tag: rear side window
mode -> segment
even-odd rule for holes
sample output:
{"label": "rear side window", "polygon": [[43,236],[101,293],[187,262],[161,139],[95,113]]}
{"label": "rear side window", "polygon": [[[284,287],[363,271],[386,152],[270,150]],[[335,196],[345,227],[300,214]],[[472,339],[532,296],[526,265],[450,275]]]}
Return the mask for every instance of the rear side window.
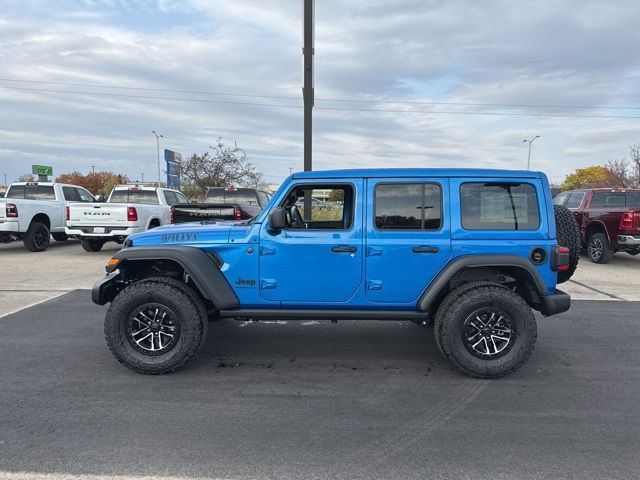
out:
{"label": "rear side window", "polygon": [[540,224],[540,218],[536,191],[533,185],[524,183],[463,183],[460,190],[461,198],[461,210],[462,224],[465,229],[474,230],[536,230]]}
{"label": "rear side window", "polygon": [[80,201],[80,197],[77,189],[73,187],[63,186],[65,187],[62,187],[64,197],[66,201],[70,201],[76,202]]}
{"label": "rear side window", "polygon": [[11,185],[5,197],[7,198],[22,199],[26,198],[25,197],[25,185]]}
{"label": "rear side window", "polygon": [[146,204],[159,205],[159,199],[156,190],[115,190],[112,194],[109,200],[109,203],[131,203]]}
{"label": "rear side window", "polygon": [[377,229],[382,230],[439,230],[442,223],[442,198],[440,185],[434,184],[417,184],[379,184],[375,190],[375,224]]}
{"label": "rear side window", "polygon": [[582,192],[575,192],[570,194],[567,201],[565,206],[568,208],[579,208],[582,203],[582,201],[584,197],[584,193]]}
{"label": "rear side window", "polygon": [[167,204],[170,206],[176,205],[177,201],[174,192],[165,190],[163,193]]}

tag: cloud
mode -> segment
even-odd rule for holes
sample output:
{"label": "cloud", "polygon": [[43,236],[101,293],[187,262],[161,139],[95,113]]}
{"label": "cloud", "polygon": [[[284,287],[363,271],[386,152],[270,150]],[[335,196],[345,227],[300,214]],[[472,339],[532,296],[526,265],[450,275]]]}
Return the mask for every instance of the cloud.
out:
{"label": "cloud", "polygon": [[[638,110],[571,107],[640,106],[640,67],[635,50],[640,40],[640,12],[634,2],[581,2],[580,10],[570,1],[542,1],[525,13],[517,2],[485,2],[328,0],[316,3],[316,107],[314,114],[314,160],[317,168],[419,166],[475,166],[524,168],[528,149],[522,139],[542,135],[532,148],[532,164],[558,179],[575,168],[625,156],[629,144],[640,142],[639,119],[545,117],[540,114],[638,116]],[[0,83],[0,169],[12,178],[30,170],[31,162],[52,162],[58,172],[76,169],[88,171],[92,164],[121,169],[134,179],[144,170],[152,178],[156,159],[154,129],[165,135],[162,146],[185,153],[202,152],[219,136],[242,147],[273,182],[302,167],[301,52],[301,2],[173,0],[61,0],[54,11],[45,0],[8,1],[0,16],[0,60],[3,66]],[[107,88],[28,83],[38,81],[135,87],[140,89]],[[259,97],[178,92],[174,90],[255,95]],[[477,115],[482,112],[526,114],[521,116]],[[388,103],[395,102],[441,102],[450,104]],[[510,104],[518,107],[468,104]]]}

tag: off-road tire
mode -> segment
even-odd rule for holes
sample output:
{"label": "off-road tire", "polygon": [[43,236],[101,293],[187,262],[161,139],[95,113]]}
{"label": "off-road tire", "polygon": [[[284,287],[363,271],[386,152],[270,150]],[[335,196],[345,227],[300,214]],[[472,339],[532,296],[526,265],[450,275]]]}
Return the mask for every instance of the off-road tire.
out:
{"label": "off-road tire", "polygon": [[563,283],[569,280],[574,273],[578,265],[581,246],[581,242],[579,229],[573,213],[563,206],[558,205],[554,205],[554,211],[556,227],[556,234],[558,245],[569,248],[569,269],[565,271],[558,271],[557,276],[557,283]]}
{"label": "off-road tire", "polygon": [[[205,343],[208,325],[206,311],[203,302],[195,292],[188,293],[188,286],[174,279],[162,277],[155,277],[137,282],[123,289],[112,302],[106,314],[104,328],[106,342],[111,352],[117,360],[128,368],[142,374],[163,374],[173,372],[185,366],[191,359],[195,357]],[[145,303],[160,304],[174,312],[180,326],[179,336],[175,345],[165,353],[154,355],[143,354],[133,346],[127,337],[127,323],[132,312]]]}
{"label": "off-road tire", "polygon": [[[531,309],[522,297],[507,288],[498,285],[480,282],[469,284],[451,292],[442,303],[437,312],[434,324],[434,334],[440,350],[451,364],[465,374],[477,378],[496,378],[512,373],[526,362],[535,348],[537,333],[536,321]],[[463,340],[463,328],[465,321],[482,308],[496,309],[508,316],[513,326],[513,342],[505,354],[496,358],[480,358],[469,351]]]}
{"label": "off-road tire", "polygon": [[93,239],[82,239],[81,242],[82,247],[85,251],[90,252],[100,252],[103,247],[105,242],[101,240]]}
{"label": "off-road tire", "polygon": [[602,233],[594,233],[589,238],[587,249],[587,254],[592,263],[605,264],[610,262],[613,258],[614,252],[610,245],[606,234]]}
{"label": "off-road tire", "polygon": [[63,242],[68,240],[69,236],[65,233],[52,233],[51,235],[55,241],[59,242]]}
{"label": "off-road tire", "polygon": [[45,224],[40,222],[32,222],[29,227],[23,241],[24,244],[27,249],[32,252],[41,252],[47,250],[50,244],[50,234],[49,230]]}

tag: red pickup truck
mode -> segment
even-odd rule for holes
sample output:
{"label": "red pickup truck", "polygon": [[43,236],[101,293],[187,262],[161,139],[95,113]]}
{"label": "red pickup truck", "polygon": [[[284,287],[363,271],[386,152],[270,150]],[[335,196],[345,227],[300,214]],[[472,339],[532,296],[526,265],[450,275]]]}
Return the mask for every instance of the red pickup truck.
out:
{"label": "red pickup truck", "polygon": [[563,192],[554,198],[553,203],[564,206],[574,213],[580,230],[582,246],[587,249],[587,253],[591,261],[595,263],[608,263],[616,252],[623,251],[635,256],[640,253],[640,190],[630,189],[611,189],[599,188],[578,190]]}

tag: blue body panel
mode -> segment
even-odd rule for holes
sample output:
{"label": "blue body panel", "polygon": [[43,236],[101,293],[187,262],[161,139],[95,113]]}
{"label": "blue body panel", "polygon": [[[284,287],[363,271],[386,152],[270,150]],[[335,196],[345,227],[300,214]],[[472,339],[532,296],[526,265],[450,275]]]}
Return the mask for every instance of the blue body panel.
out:
{"label": "blue body panel", "polygon": [[[348,309],[415,310],[418,299],[434,278],[449,262],[461,256],[476,254],[510,254],[528,258],[533,247],[543,247],[549,254],[556,244],[554,217],[548,180],[544,173],[528,171],[462,169],[373,169],[325,171],[296,173],[285,180],[265,210],[252,222],[186,223],[161,227],[129,237],[134,246],[183,245],[217,253],[224,262],[221,269],[237,296],[242,308],[333,308]],[[536,190],[540,215],[540,226],[535,230],[466,230],[462,225],[460,215],[460,184],[475,181],[485,181],[530,183]],[[281,204],[293,186],[308,183],[351,184],[356,192],[352,226],[347,230],[283,230],[277,233],[270,231],[267,216],[272,208]],[[441,229],[432,231],[376,230],[374,222],[374,193],[377,183],[399,183],[426,182],[440,185],[443,196]],[[537,268],[549,293],[555,291],[556,275],[548,261]],[[437,253],[415,253],[412,248],[422,246],[437,247]],[[331,248],[341,246],[356,247],[356,252],[333,252]]]}

